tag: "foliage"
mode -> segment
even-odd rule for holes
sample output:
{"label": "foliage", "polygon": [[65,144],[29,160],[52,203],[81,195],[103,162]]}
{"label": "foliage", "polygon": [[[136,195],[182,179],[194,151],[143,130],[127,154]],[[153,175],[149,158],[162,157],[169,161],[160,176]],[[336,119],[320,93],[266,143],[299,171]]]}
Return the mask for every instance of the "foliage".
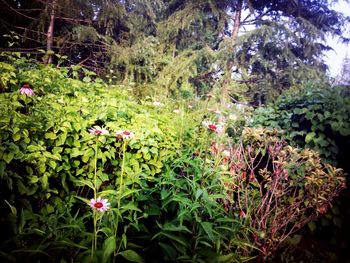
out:
{"label": "foliage", "polygon": [[225,189],[226,196],[223,200],[226,210],[231,211],[253,230],[250,233],[250,240],[259,250],[259,258],[265,261],[272,255],[283,241],[312,220],[326,213],[332,201],[345,186],[345,179],[343,171],[328,164],[323,164],[317,153],[310,150],[301,150],[292,147],[282,140],[277,131],[262,129],[252,129],[246,128],[243,133],[241,142],[228,148],[230,155],[223,158],[222,163],[229,169],[222,179]]}
{"label": "foliage", "polygon": [[[206,0],[199,1],[159,0],[138,0],[120,1],[82,0],[14,1],[3,0],[4,8],[0,10],[1,24],[0,31],[8,36],[0,39],[0,46],[9,50],[16,50],[35,54],[38,60],[52,58],[55,64],[62,63],[62,57],[66,65],[82,65],[94,71],[101,76],[109,75],[114,82],[134,85],[138,94],[147,96],[154,91],[171,96],[181,95],[181,88],[190,93],[200,95],[218,86],[228,90],[231,95],[259,106],[273,100],[286,89],[302,85],[307,80],[325,76],[326,68],[321,54],[330,48],[323,42],[327,34],[347,39],[343,33],[348,19],[331,8],[332,1],[272,1],[224,0],[220,1]],[[49,25],[54,25],[52,33],[53,37],[47,38]],[[143,93],[138,91],[144,88],[151,90]],[[12,35],[19,37],[15,42]],[[221,92],[226,98],[227,92]]]}
{"label": "foliage", "polygon": [[[216,106],[210,95],[206,101],[168,100],[157,101],[151,97],[137,102],[132,99],[130,86],[106,84],[92,72],[77,65],[66,67],[43,66],[25,58],[4,57],[4,62],[12,66],[6,68],[8,82],[0,95],[0,200],[1,221],[5,226],[0,245],[0,259],[6,262],[54,262],[58,260],[69,262],[186,262],[242,262],[251,260],[255,257],[264,258],[277,249],[280,242],[309,221],[325,212],[333,198],[343,186],[342,171],[321,162],[317,154],[311,151],[301,151],[287,145],[276,132],[265,130],[245,130],[241,136],[246,117],[242,109],[225,108],[221,111],[207,108]],[[22,84],[33,89],[34,94],[22,94],[19,89]],[[104,199],[105,210],[97,211],[97,198]],[[134,137],[122,137],[117,130],[131,131]],[[227,113],[229,120],[222,124]]]}
{"label": "foliage", "polygon": [[350,108],[350,101],[347,95],[347,89],[339,87],[324,87],[316,84],[307,86],[303,91],[287,93],[279,98],[274,105],[257,109],[253,116],[253,126],[259,125],[270,128],[277,128],[285,131],[285,136],[291,144],[295,143],[300,146],[306,148],[311,148],[319,152],[320,156],[334,163],[339,160],[344,164],[341,160],[347,155],[350,138],[350,128],[349,124]]}
{"label": "foliage", "polygon": [[[322,159],[341,167],[349,174],[350,168],[348,160],[350,141],[350,128],[349,123],[350,105],[348,88],[336,86],[332,87],[316,84],[307,86],[302,92],[290,92],[279,98],[275,104],[264,108],[257,109],[253,115],[253,125],[279,129],[284,131],[284,136],[289,143],[304,148],[310,148],[317,151]],[[314,239],[320,239],[325,236],[334,243],[338,243],[346,242],[347,238],[344,234],[345,223],[348,219],[349,215],[347,211],[347,206],[349,198],[348,192],[345,191],[334,203],[334,207],[321,220],[308,224],[311,232],[304,234],[314,236],[318,235],[322,236]],[[340,257],[342,253],[346,254],[347,250],[341,251],[334,252]],[[341,249],[338,245],[333,247],[337,250]]]}

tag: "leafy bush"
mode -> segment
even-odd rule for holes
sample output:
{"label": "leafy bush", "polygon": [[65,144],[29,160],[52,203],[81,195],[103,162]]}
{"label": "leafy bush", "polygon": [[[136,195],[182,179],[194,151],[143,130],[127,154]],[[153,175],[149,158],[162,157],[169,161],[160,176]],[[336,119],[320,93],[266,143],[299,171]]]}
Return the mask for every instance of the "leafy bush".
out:
{"label": "leafy bush", "polygon": [[250,234],[250,240],[259,250],[259,257],[264,260],[271,256],[281,243],[288,237],[311,221],[327,212],[331,202],[345,186],[345,180],[343,171],[328,164],[323,164],[318,154],[310,150],[301,150],[292,147],[282,140],[278,132],[264,129],[250,129],[246,128],[243,133],[241,142],[229,148],[230,154],[222,160],[222,164],[228,166],[226,176],[222,178],[225,188],[226,196],[223,201],[227,210],[231,211],[253,230]]}
{"label": "leafy bush", "polygon": [[[35,96],[20,94],[18,86],[13,86],[0,96],[0,143],[1,200],[6,200],[1,205],[1,218],[9,227],[0,246],[1,256],[5,261],[48,261],[51,256],[53,261],[59,258],[66,261],[91,262],[108,262],[113,258],[143,263],[141,255],[148,260],[173,261],[216,259],[222,261],[240,260],[240,255],[234,253],[237,246],[234,235],[241,229],[239,222],[222,214],[224,208],[217,201],[222,188],[217,179],[202,177],[202,170],[198,170],[199,160],[183,159],[181,147],[200,149],[196,136],[201,117],[198,113],[188,118],[185,106],[180,104],[180,114],[173,113],[174,104],[170,103],[161,107],[149,102],[137,103],[129,99],[129,93],[122,87],[107,88],[101,80],[95,79],[93,74],[86,71],[82,81],[70,78],[84,73],[75,67],[59,69],[34,65],[30,69],[25,60],[14,67],[17,79],[31,84]],[[103,215],[91,211],[83,202],[89,203],[88,199],[95,197],[96,193],[101,197],[110,199],[111,209]],[[135,136],[126,143],[111,132],[126,129],[134,132]],[[109,130],[110,134],[103,136],[95,136],[89,133],[89,129],[98,126]],[[191,181],[177,172],[183,166],[181,170],[193,173]],[[223,253],[222,244],[229,242],[226,246]],[[154,250],[161,251],[155,258]],[[99,245],[90,247],[96,241]]]}
{"label": "leafy bush", "polygon": [[294,143],[305,148],[311,148],[319,152],[322,157],[335,164],[339,161],[343,164],[345,164],[344,158],[349,155],[350,137],[350,99],[346,94],[346,89],[339,87],[315,87],[310,85],[302,91],[297,93],[290,93],[280,97],[275,104],[264,108],[260,108],[254,113],[253,126],[261,126],[269,128],[275,128],[284,130],[287,138],[290,143]]}
{"label": "leafy bush", "polygon": [[[189,109],[184,101],[153,102],[149,99],[138,103],[129,98],[129,89],[124,86],[108,86],[92,73],[77,66],[66,68],[44,67],[21,58],[12,61],[6,70],[16,81],[7,81],[0,95],[0,200],[1,220],[6,226],[0,245],[0,259],[7,262],[55,262],[59,259],[63,262],[111,262],[116,260],[134,262],[237,262],[248,261],[260,251],[263,258],[274,251],[281,240],[313,218],[327,210],[329,203],[343,186],[342,173],[331,166],[322,164],[316,154],[310,151],[301,152],[287,145],[275,133],[265,130],[245,132],[242,139],[237,138],[245,122],[243,115],[237,121],[234,114],[231,118],[233,124],[227,132],[236,138],[227,137],[223,126],[210,121],[220,119],[217,111],[210,112],[200,109],[200,102]],[[35,94],[19,92],[19,83],[29,83]],[[134,132],[134,136],[127,139],[114,133],[118,130]],[[204,104],[207,109],[209,98]]]}

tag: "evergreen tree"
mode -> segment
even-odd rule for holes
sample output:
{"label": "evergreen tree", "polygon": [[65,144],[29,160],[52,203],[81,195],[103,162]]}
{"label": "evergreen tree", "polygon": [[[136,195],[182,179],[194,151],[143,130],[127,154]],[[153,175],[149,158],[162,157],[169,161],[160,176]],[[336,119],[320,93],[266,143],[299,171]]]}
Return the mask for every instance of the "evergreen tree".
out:
{"label": "evergreen tree", "polygon": [[336,77],[335,81],[337,85],[341,85],[348,86],[350,87],[350,59],[347,54],[345,58],[343,59],[342,66],[340,74]]}
{"label": "evergreen tree", "polygon": [[[254,0],[157,0],[153,1],[147,0],[2,0],[4,9],[0,10],[1,30],[4,34],[13,31],[21,36],[20,50],[27,51],[41,49],[67,57],[67,63],[83,65],[103,75],[111,69],[118,81],[131,82],[142,85],[151,84],[165,92],[176,95],[183,89],[192,89],[199,95],[216,87],[221,90],[223,104],[228,94],[236,99],[248,97],[253,104],[261,104],[274,98],[284,90],[294,86],[299,86],[303,81],[317,78],[326,72],[326,66],[322,58],[322,52],[330,48],[325,44],[325,36],[329,34],[341,36],[347,18],[329,8],[332,0],[274,0],[270,1]],[[55,58],[50,52],[45,57],[46,63]],[[3,38],[0,42],[2,47],[7,46]]]}

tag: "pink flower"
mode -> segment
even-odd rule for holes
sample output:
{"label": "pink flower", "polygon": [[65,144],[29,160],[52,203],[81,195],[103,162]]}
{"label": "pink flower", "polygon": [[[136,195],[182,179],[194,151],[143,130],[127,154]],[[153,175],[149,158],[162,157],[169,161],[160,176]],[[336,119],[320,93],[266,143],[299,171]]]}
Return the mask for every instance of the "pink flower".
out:
{"label": "pink flower", "polygon": [[99,197],[96,199],[91,199],[89,205],[93,210],[96,210],[100,212],[104,212],[108,210],[110,205],[110,204],[107,199],[103,199]]}
{"label": "pink flower", "polygon": [[32,96],[34,95],[34,91],[30,88],[29,84],[25,84],[21,87],[20,92],[22,94],[24,94],[28,96]]}
{"label": "pink flower", "polygon": [[117,136],[122,138],[123,139],[129,139],[133,137],[134,137],[134,133],[130,131],[126,130],[120,130],[116,132],[116,134]]}
{"label": "pink flower", "polygon": [[209,121],[203,121],[202,124],[208,128],[210,130],[217,133],[222,133],[224,129],[224,125],[222,124],[216,124]]}
{"label": "pink flower", "polygon": [[190,103],[188,106],[189,109],[192,109],[193,107],[192,103],[191,105]]}
{"label": "pink flower", "polygon": [[99,135],[105,135],[109,133],[109,131],[105,129],[101,129],[100,127],[96,126],[95,128],[91,128],[88,130],[90,134],[93,134],[98,136]]}

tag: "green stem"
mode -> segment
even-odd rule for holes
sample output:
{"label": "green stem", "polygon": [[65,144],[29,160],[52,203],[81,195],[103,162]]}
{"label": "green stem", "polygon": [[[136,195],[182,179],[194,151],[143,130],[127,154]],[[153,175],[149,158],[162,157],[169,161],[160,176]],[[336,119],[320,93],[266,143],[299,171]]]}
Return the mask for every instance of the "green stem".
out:
{"label": "green stem", "polygon": [[218,138],[217,141],[218,148],[217,149],[217,155],[215,159],[214,167],[217,168],[222,158],[221,157],[221,143],[224,135],[224,131]]}
{"label": "green stem", "polygon": [[[202,177],[204,177],[206,168],[207,160],[208,151],[209,143],[209,134],[207,130],[206,133],[206,145],[205,152],[204,161],[202,173]],[[202,153],[202,151],[200,154],[200,158]]]}
{"label": "green stem", "polygon": [[97,138],[95,147],[95,151],[94,168],[94,197],[95,201],[97,197],[97,159],[98,151],[97,153],[98,149],[98,136]]}
{"label": "green stem", "polygon": [[[124,173],[125,157],[126,147],[127,141],[125,140],[123,141],[122,152],[123,155],[122,160],[121,170],[120,181],[119,192],[118,199],[117,208],[119,211],[120,207],[121,197],[122,193],[123,179]],[[119,221],[119,215],[118,213],[115,229],[115,234],[114,232],[115,237],[117,237]],[[114,263],[117,255],[119,251],[120,247],[120,245],[117,251],[114,251],[114,255],[113,262]]]}
{"label": "green stem", "polygon": [[[96,212],[94,209],[93,214],[93,220],[94,230],[93,234],[92,247],[91,260],[93,263],[94,254],[97,248],[97,219]],[[99,138],[97,136],[95,147],[94,169],[94,190],[93,188],[94,194],[94,198],[96,201],[97,197],[97,166],[98,144],[98,140]]]}
{"label": "green stem", "polygon": [[94,209],[93,214],[93,222],[94,228],[92,244],[91,263],[92,262],[93,262],[95,252],[97,248],[97,221],[96,212]]}
{"label": "green stem", "polygon": [[119,210],[120,206],[121,196],[122,192],[123,180],[124,172],[125,156],[126,146],[127,142],[128,141],[124,140],[122,148],[123,155],[122,160],[121,172],[120,179],[119,193],[118,200],[118,205],[117,207]]}

